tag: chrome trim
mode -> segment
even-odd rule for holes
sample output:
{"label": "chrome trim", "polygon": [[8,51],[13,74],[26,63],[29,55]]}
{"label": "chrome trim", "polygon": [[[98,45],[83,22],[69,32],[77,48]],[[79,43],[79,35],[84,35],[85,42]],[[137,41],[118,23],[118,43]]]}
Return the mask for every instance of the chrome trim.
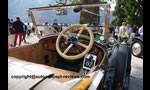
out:
{"label": "chrome trim", "polygon": [[138,43],[134,43],[132,47],[132,53],[135,55],[137,55],[141,53],[142,49],[140,44]]}

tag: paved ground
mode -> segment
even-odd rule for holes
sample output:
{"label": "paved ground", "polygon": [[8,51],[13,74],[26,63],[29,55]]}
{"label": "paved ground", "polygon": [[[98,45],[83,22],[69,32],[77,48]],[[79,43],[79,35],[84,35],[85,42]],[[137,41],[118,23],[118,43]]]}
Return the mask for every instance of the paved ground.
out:
{"label": "paved ground", "polygon": [[[24,43],[24,40],[21,45],[21,46],[28,45],[35,43],[37,43],[39,39],[40,38],[37,38],[32,32],[31,34],[28,38],[26,35],[26,43]],[[19,43],[19,38],[18,36],[16,47],[18,47]]]}
{"label": "paved ground", "polygon": [[[129,90],[143,90],[143,59],[142,59],[135,57],[132,55],[132,59],[131,64],[132,66],[130,80],[130,86]],[[27,43],[24,43],[23,41],[22,45],[26,45],[38,42],[39,39],[35,36],[32,34],[31,35],[29,38],[26,38]]]}
{"label": "paved ground", "polygon": [[130,81],[130,86],[129,90],[143,90],[143,59],[142,59],[132,56],[132,62],[131,63],[132,67],[131,71],[131,75],[130,78],[131,76]]}

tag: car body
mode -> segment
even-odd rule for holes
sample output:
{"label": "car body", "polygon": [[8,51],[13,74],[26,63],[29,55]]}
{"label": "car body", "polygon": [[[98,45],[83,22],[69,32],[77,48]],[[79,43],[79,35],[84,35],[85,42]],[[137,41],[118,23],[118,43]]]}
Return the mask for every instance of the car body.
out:
{"label": "car body", "polygon": [[[44,7],[40,8],[29,9],[29,14],[31,17],[37,34],[38,36],[38,29],[36,26],[35,19],[33,18],[32,11],[37,10],[35,11],[42,10],[64,8],[68,7],[71,8],[75,8],[76,6],[91,7],[96,6],[100,7],[101,6],[105,8],[107,14],[105,20],[106,20],[105,25],[105,42],[97,42],[92,31],[84,25],[79,24],[71,25],[61,32],[59,33],[48,34],[40,38],[40,39],[37,43],[29,45],[18,47],[8,49],[8,89],[11,90],[22,90],[20,89],[27,90],[47,90],[52,89],[52,90],[56,89],[61,90],[86,90],[84,89],[91,90],[105,90],[128,89],[129,82],[128,82],[130,74],[131,52],[130,45],[126,44],[127,43],[121,44],[116,44],[110,49],[108,49],[107,44],[108,35],[107,34],[108,25],[109,17],[108,19],[109,13],[109,5],[106,3],[99,3],[95,4],[87,4],[59,6]],[[84,30],[88,32],[88,36],[83,35]],[[75,33],[74,31],[75,28]]]}

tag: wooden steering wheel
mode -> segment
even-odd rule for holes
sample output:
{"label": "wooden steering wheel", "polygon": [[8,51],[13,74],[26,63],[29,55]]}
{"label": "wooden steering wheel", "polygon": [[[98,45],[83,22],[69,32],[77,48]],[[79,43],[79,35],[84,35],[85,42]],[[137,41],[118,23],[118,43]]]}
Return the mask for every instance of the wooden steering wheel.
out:
{"label": "wooden steering wheel", "polygon": [[[76,60],[83,57],[84,56],[90,51],[94,43],[94,37],[93,33],[88,27],[78,24],[76,25],[72,25],[68,27],[60,33],[58,37],[57,36],[56,45],[56,49],[59,55],[63,58],[67,60]],[[80,46],[81,47],[85,48],[85,50],[79,54],[72,56],[67,55],[67,52],[72,48],[74,44],[76,44]],[[89,34],[90,40],[89,45],[84,44],[80,42],[79,43],[79,38],[82,33],[85,29]],[[70,42],[68,47],[64,50],[64,52],[61,51],[60,46],[60,41],[62,37],[66,38]],[[69,36],[65,33],[73,29],[74,28],[80,28],[79,32],[73,36],[71,35]]]}

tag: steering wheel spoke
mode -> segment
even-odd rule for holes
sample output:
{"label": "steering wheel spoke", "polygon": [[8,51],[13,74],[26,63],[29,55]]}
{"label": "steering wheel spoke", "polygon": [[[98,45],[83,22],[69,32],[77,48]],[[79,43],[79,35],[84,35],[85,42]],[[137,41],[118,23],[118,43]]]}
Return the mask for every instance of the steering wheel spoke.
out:
{"label": "steering wheel spoke", "polygon": [[68,36],[62,33],[62,35],[64,38],[68,38],[66,37]]}
{"label": "steering wheel spoke", "polygon": [[76,44],[84,48],[85,48],[89,47],[85,44],[78,42]]}
{"label": "steering wheel spoke", "polygon": [[78,32],[77,37],[78,39],[84,30],[84,27],[81,27],[81,30]]}
{"label": "steering wheel spoke", "polygon": [[66,55],[68,51],[72,48],[73,44],[72,43],[66,48],[68,49],[64,49],[66,50],[62,53],[65,55]]}
{"label": "steering wheel spoke", "polygon": [[77,33],[80,34],[84,31],[84,27],[81,27],[81,30]]}

